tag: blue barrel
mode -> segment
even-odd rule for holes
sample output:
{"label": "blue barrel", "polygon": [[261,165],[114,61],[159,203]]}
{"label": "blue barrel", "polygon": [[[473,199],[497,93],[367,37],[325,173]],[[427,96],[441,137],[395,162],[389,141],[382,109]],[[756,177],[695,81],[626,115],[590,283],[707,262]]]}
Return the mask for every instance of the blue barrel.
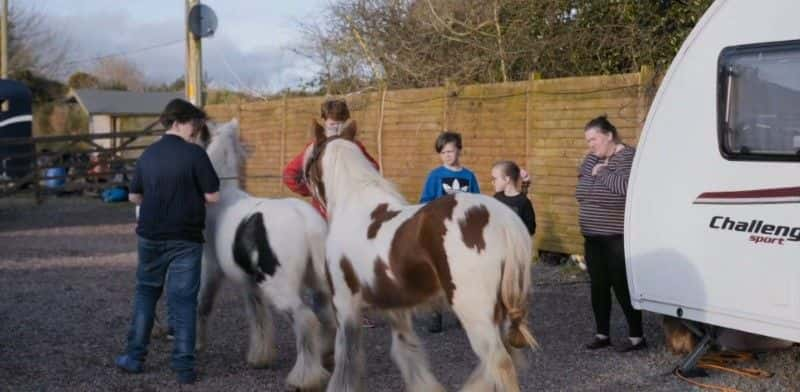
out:
{"label": "blue barrel", "polygon": [[45,172],[45,177],[64,177],[62,178],[51,178],[47,179],[44,183],[45,187],[53,189],[64,187],[66,179],[64,176],[66,176],[66,172],[65,168],[59,167],[54,167],[52,168],[48,168]]}

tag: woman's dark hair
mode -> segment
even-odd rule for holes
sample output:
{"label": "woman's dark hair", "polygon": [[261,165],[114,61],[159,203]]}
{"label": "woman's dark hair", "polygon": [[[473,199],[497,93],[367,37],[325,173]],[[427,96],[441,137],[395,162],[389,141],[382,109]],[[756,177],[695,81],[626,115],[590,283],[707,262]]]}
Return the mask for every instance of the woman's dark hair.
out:
{"label": "woman's dark hair", "polygon": [[499,161],[494,164],[493,167],[498,167],[504,175],[510,178],[514,184],[519,184],[520,177],[521,173],[520,167],[514,162],[509,160],[502,160],[504,161]]}
{"label": "woman's dark hair", "polygon": [[329,99],[322,103],[321,108],[321,117],[324,119],[329,119],[342,122],[347,121],[350,117],[350,113],[346,101],[342,99]]}
{"label": "woman's dark hair", "polygon": [[176,98],[169,102],[164,109],[159,119],[162,125],[167,129],[171,128],[174,122],[185,123],[194,120],[206,120],[207,116],[204,111],[187,101],[179,98]]}
{"label": "woman's dark hair", "polygon": [[435,149],[437,153],[441,153],[442,150],[446,144],[451,143],[455,143],[457,149],[460,150],[462,149],[462,139],[460,133],[448,131],[445,131],[438,136],[435,143]]}
{"label": "woman's dark hair", "polygon": [[587,131],[591,129],[595,129],[599,130],[602,134],[611,134],[614,141],[618,143],[621,141],[616,127],[608,120],[607,115],[602,115],[591,120],[585,125],[584,131]]}

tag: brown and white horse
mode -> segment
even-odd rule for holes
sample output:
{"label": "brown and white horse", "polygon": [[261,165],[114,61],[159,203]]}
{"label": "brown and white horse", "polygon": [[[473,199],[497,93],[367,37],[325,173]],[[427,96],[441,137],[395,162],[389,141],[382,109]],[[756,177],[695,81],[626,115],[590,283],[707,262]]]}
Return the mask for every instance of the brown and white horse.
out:
{"label": "brown and white horse", "polygon": [[322,127],[314,121],[313,126],[317,141],[314,149],[306,158],[306,177],[312,190],[326,206],[329,216],[329,232],[326,243],[326,272],[333,291],[333,302],[338,324],[335,346],[335,368],[327,391],[362,391],[363,357],[359,325],[361,308],[367,307],[386,312],[392,331],[392,357],[399,368],[409,391],[439,391],[443,389],[431,372],[419,339],[412,328],[411,312],[414,308],[444,299],[459,318],[473,348],[481,362],[462,389],[472,391],[519,391],[513,349],[537,345],[527,326],[526,300],[530,289],[531,239],[522,221],[507,207],[489,196],[464,193],[443,197],[425,205],[409,205],[393,186],[375,170],[352,140],[356,130],[354,121],[347,125],[341,136],[326,139]]}

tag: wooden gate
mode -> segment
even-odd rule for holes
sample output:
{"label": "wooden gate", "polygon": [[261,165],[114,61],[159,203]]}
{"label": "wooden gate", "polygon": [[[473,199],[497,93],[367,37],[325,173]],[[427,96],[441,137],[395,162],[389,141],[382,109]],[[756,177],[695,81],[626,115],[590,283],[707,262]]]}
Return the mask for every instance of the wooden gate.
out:
{"label": "wooden gate", "polygon": [[[85,134],[78,135],[4,139],[0,141],[0,146],[17,145],[32,145],[31,152],[11,154],[0,156],[0,163],[10,159],[30,158],[30,170],[25,174],[16,178],[12,178],[6,175],[5,171],[0,172],[0,198],[22,192],[32,192],[37,203],[41,203],[44,196],[68,193],[96,193],[104,189],[116,186],[127,186],[134,170],[136,161],[143,150],[165,131],[157,121],[140,131]],[[103,147],[97,140],[111,139],[110,147]]]}

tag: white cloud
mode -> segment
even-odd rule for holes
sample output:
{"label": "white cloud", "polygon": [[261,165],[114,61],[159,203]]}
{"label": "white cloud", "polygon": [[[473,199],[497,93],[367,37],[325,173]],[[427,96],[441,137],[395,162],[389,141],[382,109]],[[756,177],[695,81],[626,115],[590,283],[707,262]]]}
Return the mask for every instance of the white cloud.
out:
{"label": "white cloud", "polygon": [[[204,70],[215,84],[244,90],[251,89],[274,92],[289,87],[296,87],[313,77],[316,68],[311,62],[293,53],[290,49],[299,37],[294,20],[306,12],[302,7],[296,7],[283,16],[275,14],[275,6],[272,2],[236,1],[203,1],[218,12],[219,28],[215,37],[203,40]],[[90,7],[92,0],[82,0],[72,14],[67,6],[41,8],[52,26],[67,35],[76,48],[70,59],[79,60],[120,52],[130,53],[124,57],[137,64],[149,80],[159,83],[172,81],[184,74],[185,43],[181,42],[165,47],[133,53],[138,50],[167,42],[182,40],[184,36],[181,8],[173,7],[151,17],[144,18],[138,9],[110,9],[106,7]],[[90,61],[71,65],[77,69],[89,70],[94,64]],[[320,0],[305,0],[306,4]],[[235,6],[244,3],[249,6]]]}

